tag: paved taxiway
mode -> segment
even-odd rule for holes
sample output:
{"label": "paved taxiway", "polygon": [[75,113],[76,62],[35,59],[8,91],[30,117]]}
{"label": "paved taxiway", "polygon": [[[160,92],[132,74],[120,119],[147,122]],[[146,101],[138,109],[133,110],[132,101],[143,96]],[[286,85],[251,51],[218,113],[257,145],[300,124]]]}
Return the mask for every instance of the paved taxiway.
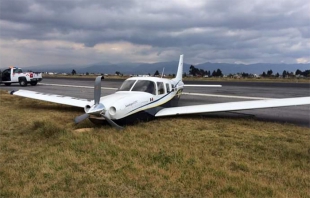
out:
{"label": "paved taxiway", "polygon": [[[184,82],[190,84],[222,84],[223,88],[206,88],[188,87],[184,88],[184,95],[182,95],[179,105],[181,106],[202,104],[206,104],[251,100],[261,98],[280,98],[299,97],[310,96],[310,84],[300,83],[273,83],[229,82]],[[239,111],[235,113],[219,113],[207,114],[204,118],[213,117],[246,117],[253,116],[257,119],[273,122],[286,122],[300,125],[310,127],[310,105],[306,105],[302,106],[286,107],[268,109],[263,109]],[[39,85],[35,86],[20,87],[19,85],[5,86],[0,84],[0,89],[11,90],[25,89],[35,91],[89,99],[93,99],[93,88],[94,80],[59,79],[44,79]],[[107,79],[102,81],[102,87],[108,88],[102,90],[102,96],[107,95],[115,92],[123,81],[119,80],[111,80]],[[185,93],[197,94],[195,95],[189,95]]]}

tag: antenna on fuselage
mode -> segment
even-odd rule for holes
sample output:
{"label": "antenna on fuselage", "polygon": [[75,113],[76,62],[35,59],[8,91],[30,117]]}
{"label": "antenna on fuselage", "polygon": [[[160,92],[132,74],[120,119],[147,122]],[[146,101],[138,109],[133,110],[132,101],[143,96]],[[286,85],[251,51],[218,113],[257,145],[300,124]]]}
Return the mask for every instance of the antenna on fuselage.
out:
{"label": "antenna on fuselage", "polygon": [[163,77],[165,68],[164,67],[162,72],[161,79]]}

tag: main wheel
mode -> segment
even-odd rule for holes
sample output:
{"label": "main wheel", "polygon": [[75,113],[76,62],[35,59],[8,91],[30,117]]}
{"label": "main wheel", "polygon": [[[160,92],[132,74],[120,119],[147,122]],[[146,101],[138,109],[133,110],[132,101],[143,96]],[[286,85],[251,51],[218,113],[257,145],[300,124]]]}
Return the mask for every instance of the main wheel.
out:
{"label": "main wheel", "polygon": [[12,84],[10,83],[3,83],[7,86],[10,86]]}
{"label": "main wheel", "polygon": [[24,78],[20,79],[19,82],[20,86],[24,87],[27,86],[27,80]]}
{"label": "main wheel", "polygon": [[37,85],[37,81],[32,81],[30,82],[31,86],[36,86]]}

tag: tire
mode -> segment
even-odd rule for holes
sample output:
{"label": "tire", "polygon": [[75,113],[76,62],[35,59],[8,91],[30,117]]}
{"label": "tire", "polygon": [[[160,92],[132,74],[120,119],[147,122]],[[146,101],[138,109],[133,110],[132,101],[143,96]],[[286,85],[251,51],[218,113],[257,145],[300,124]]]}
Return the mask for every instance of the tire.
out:
{"label": "tire", "polygon": [[31,86],[36,86],[37,85],[37,81],[33,81],[31,82],[30,83]]}
{"label": "tire", "polygon": [[19,82],[20,86],[25,87],[27,86],[27,80],[25,78],[21,78],[20,80],[19,78]]}
{"label": "tire", "polygon": [[3,83],[7,86],[10,86],[12,84],[10,83]]}

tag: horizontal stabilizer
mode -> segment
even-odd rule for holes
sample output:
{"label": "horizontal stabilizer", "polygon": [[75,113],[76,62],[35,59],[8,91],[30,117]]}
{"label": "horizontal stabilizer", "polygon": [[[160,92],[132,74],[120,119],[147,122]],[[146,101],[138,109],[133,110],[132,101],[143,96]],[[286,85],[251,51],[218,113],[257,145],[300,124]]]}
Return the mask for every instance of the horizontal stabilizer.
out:
{"label": "horizontal stabilizer", "polygon": [[84,108],[90,101],[83,99],[76,98],[65,96],[60,95],[48,94],[33,91],[23,90],[20,90],[16,91],[11,91],[10,94],[24,97],[34,99],[50,102],[67,105]]}
{"label": "horizontal stabilizer", "polygon": [[166,108],[159,111],[155,116],[156,117],[169,116],[176,115],[191,114],[208,113],[215,112],[234,111],[243,110],[256,109],[267,108],[280,107],[300,105],[309,105],[310,103],[310,97],[301,97],[297,98],[274,99],[247,101],[221,103],[201,105],[197,105],[177,107]]}

